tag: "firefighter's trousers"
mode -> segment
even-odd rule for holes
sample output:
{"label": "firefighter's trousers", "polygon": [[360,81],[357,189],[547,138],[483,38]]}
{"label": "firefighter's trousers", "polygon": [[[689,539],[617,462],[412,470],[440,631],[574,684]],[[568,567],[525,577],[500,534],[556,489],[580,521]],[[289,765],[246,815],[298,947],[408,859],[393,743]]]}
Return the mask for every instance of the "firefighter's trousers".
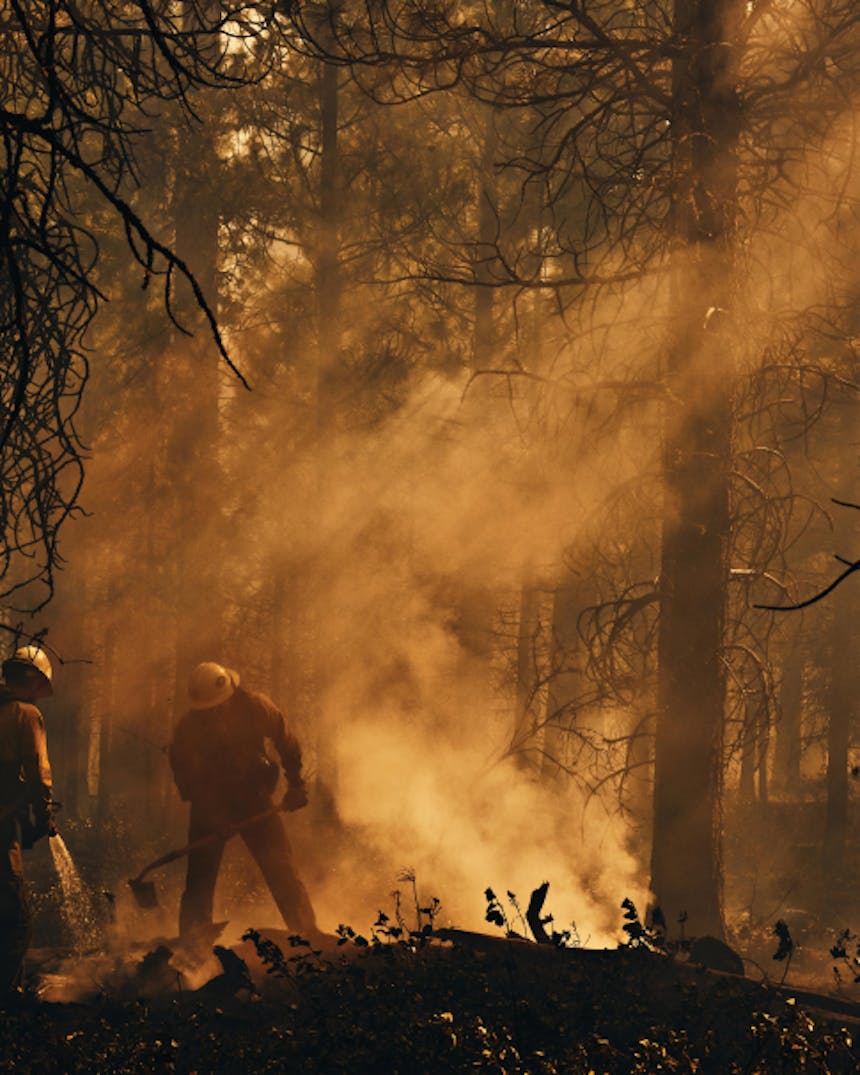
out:
{"label": "firefighter's trousers", "polygon": [[[260,869],[288,929],[305,937],[313,937],[317,932],[315,915],[306,889],[296,871],[291,848],[281,815],[276,812],[240,830],[240,835]],[[189,852],[185,890],[181,899],[179,928],[181,937],[191,937],[197,929],[212,924],[214,891],[226,841],[219,839]],[[189,844],[207,835],[214,829],[209,811],[192,803],[189,833]],[[248,811],[247,817],[258,811],[258,807]]]}
{"label": "firefighter's trousers", "polygon": [[26,895],[23,873],[21,849],[13,826],[5,825],[0,828],[0,1000],[21,983],[24,957],[30,942],[32,928],[30,910]]}

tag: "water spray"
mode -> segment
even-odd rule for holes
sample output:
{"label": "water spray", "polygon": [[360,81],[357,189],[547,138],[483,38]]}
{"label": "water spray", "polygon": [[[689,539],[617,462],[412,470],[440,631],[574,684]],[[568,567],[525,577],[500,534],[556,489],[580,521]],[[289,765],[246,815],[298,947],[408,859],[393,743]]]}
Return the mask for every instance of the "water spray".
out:
{"label": "water spray", "polygon": [[71,937],[74,950],[79,953],[93,947],[97,936],[99,925],[98,918],[89,894],[85,887],[69,850],[61,835],[57,833],[50,838],[48,842],[62,891],[61,914]]}

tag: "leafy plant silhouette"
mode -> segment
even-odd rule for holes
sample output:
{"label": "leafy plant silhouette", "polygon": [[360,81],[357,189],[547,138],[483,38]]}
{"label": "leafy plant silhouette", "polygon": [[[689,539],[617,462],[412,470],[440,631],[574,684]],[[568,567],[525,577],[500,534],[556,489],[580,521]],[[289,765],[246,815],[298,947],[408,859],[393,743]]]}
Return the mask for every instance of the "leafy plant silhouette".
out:
{"label": "leafy plant silhouette", "polygon": [[624,921],[622,928],[627,935],[627,942],[620,946],[633,949],[641,948],[650,951],[667,952],[665,917],[659,907],[655,907],[650,914],[650,921],[643,922],[635,905],[629,896],[622,901],[621,907],[624,911]]}
{"label": "leafy plant silhouette", "polygon": [[412,949],[426,945],[434,935],[435,922],[442,905],[436,897],[432,897],[429,904],[422,904],[419,899],[415,871],[407,868],[398,876],[398,880],[410,883],[415,915],[415,928],[409,926],[404,916],[402,892],[398,889],[392,893],[394,904],[394,918],[380,910],[370,932],[370,939],[358,933],[349,925],[341,924],[337,927],[338,945],[351,943],[358,947],[368,947],[395,946]]}
{"label": "leafy plant silhouette", "polygon": [[[836,962],[833,968],[834,977],[839,985],[843,980],[840,970],[840,965],[847,970],[854,984],[860,982],[860,936],[854,933],[850,929],[846,928],[839,933],[836,943],[830,949],[830,954]],[[849,948],[853,948],[854,952],[853,956],[849,956]]]}
{"label": "leafy plant silhouette", "polygon": [[287,939],[291,949],[298,949],[297,953],[287,957],[277,943],[265,937],[257,929],[249,928],[242,934],[242,940],[249,940],[253,944],[258,956],[266,969],[266,973],[273,976],[286,979],[325,969],[327,962],[322,957],[321,951],[313,948],[308,941],[299,935],[292,935]]}
{"label": "leafy plant silhouette", "polygon": [[[532,892],[527,910],[524,912],[515,894],[508,890],[506,894],[508,902],[514,913],[510,916],[492,888],[485,889],[487,905],[485,920],[503,929],[507,937],[514,939],[527,939],[529,932],[536,943],[550,945],[557,947],[581,947],[581,942],[575,922],[569,929],[557,931],[553,928],[548,933],[545,927],[555,922],[552,915],[542,913],[550,882],[544,882]],[[519,930],[514,928],[515,921],[520,926]]]}
{"label": "leafy plant silhouette", "polygon": [[784,920],[780,919],[776,923],[773,930],[773,934],[778,938],[778,944],[777,949],[772,958],[776,961],[785,961],[785,965],[782,977],[780,981],[783,982],[787,975],[793,956],[795,949],[795,945],[788,926]]}

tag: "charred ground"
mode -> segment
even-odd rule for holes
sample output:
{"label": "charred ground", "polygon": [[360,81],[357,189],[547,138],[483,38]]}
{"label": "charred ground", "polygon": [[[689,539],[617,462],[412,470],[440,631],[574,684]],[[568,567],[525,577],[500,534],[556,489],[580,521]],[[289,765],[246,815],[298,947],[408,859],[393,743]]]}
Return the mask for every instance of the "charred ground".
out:
{"label": "charred ground", "polygon": [[[666,938],[659,915],[641,916],[630,899],[619,908],[619,947],[587,949],[569,929],[558,932],[544,905],[548,886],[541,885],[527,902],[486,890],[487,934],[436,926],[434,901],[426,908],[398,905],[362,932],[344,924],[318,949],[285,931],[248,929],[238,943],[189,950],[168,937],[118,945],[107,930],[103,950],[73,953],[62,943],[32,950],[27,995],[3,1013],[0,1070],[80,1073],[286,1071],[428,1073],[476,1070],[502,1073],[651,1072],[855,1072],[860,1066],[860,1003],[856,1003],[856,936],[843,932],[832,943],[812,926],[800,926],[801,944],[786,923],[743,934],[745,977],[718,969],[725,954],[697,941]],[[528,935],[534,932],[551,943],[537,943]]]}
{"label": "charred ground", "polygon": [[[500,891],[473,894],[486,907],[486,934],[444,928],[435,898],[421,898],[407,877],[402,900],[371,922],[342,927],[322,950],[313,951],[281,930],[248,931],[240,942],[229,926],[204,954],[190,954],[177,943],[172,907],[181,872],[159,874],[160,910],[135,910],[122,879],[128,871],[128,835],[123,826],[68,826],[67,832],[97,920],[89,923],[88,946],[75,945],[47,847],[37,846],[30,875],[38,913],[35,946],[28,964],[31,989],[42,996],[3,1013],[0,1070],[59,1072],[212,1072],[301,1070],[315,1072],[642,1072],[853,1072],[860,1068],[857,938],[852,930],[854,860],[845,859],[842,872],[801,871],[803,884],[783,891],[784,879],[799,868],[804,834],[797,825],[796,842],[780,845],[760,818],[762,846],[787,860],[783,873],[728,845],[733,858],[729,940],[742,958],[745,978],[699,965],[695,941],[670,922],[664,939],[658,922],[627,899],[616,908],[619,948],[594,948],[593,941],[547,916],[562,895],[541,885],[529,899]],[[251,913],[237,869],[224,879],[240,916]],[[779,907],[778,927],[760,910]],[[557,944],[534,943],[542,928],[544,934]],[[726,817],[730,829],[741,827],[737,818]]]}
{"label": "charred ground", "polygon": [[166,948],[114,967],[86,1003],[43,1003],[4,1013],[0,1069],[54,1072],[212,1072],[301,1070],[319,1072],[645,1072],[857,1071],[860,1055],[855,1041],[860,1005],[788,990],[695,967],[641,947],[600,950],[543,947],[521,940],[464,933],[451,943],[430,936],[356,945],[354,939],[318,954],[291,943],[284,933],[247,941],[222,958],[222,970],[196,990],[185,988]]}

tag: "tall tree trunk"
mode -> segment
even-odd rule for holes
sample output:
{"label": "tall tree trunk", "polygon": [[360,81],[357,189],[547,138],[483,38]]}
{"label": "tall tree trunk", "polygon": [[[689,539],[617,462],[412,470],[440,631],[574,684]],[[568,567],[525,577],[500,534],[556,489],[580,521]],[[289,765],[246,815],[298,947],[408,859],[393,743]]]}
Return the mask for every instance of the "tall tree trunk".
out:
{"label": "tall tree trunk", "polygon": [[825,869],[832,870],[841,865],[845,855],[848,819],[848,751],[856,704],[853,696],[854,676],[846,640],[850,635],[854,610],[849,602],[853,596],[844,585],[833,594],[833,614],[831,630],[831,647],[832,661],[827,692],[828,725],[827,738],[826,809],[823,855]]}
{"label": "tall tree trunk", "polygon": [[[824,868],[832,870],[843,864],[848,830],[848,789],[849,747],[856,720],[858,677],[856,671],[855,593],[850,584],[839,586],[832,595],[832,616],[830,632],[830,674],[827,692],[828,731],[827,738],[827,801],[824,840]],[[837,497],[854,482],[856,465],[849,467],[845,456],[846,446],[852,442],[851,430],[856,427],[855,409],[843,400],[840,405],[836,423],[837,467],[836,479]],[[836,507],[834,538],[837,551],[845,557],[856,555],[858,529],[854,512],[847,508]]]}
{"label": "tall tree trunk", "polygon": [[670,924],[686,912],[691,933],[723,935],[720,806],[725,681],[721,660],[727,577],[726,546],[729,528],[728,481],[731,440],[731,268],[730,246],[736,198],[736,150],[739,122],[737,91],[738,21],[744,7],[735,0],[675,0],[675,39],[684,45],[673,62],[673,228],[677,245],[673,305],[675,328],[666,363],[668,386],[664,440],[664,502],[658,650],[658,709],[656,725],[652,888]]}
{"label": "tall tree trunk", "polygon": [[750,699],[745,699],[743,707],[743,725],[741,743],[741,758],[739,790],[741,801],[745,804],[751,804],[755,798],[755,775],[757,752],[757,723],[754,704]]}
{"label": "tall tree trunk", "polygon": [[[496,364],[497,339],[493,289],[486,284],[492,277],[491,267],[496,247],[496,200],[492,169],[496,151],[495,121],[492,109],[488,108],[481,114],[479,167],[475,189],[477,228],[472,254],[473,292],[473,319],[472,346],[469,367],[473,374]],[[465,711],[471,706],[478,682],[489,670],[496,634],[497,596],[490,584],[476,582],[462,572],[455,582],[454,608],[462,665],[455,678],[454,689],[459,707]],[[464,405],[465,412],[475,418],[476,427],[485,435],[493,426],[496,405],[490,378],[480,377],[471,383]]]}
{"label": "tall tree trunk", "polygon": [[536,750],[536,711],[535,707],[537,684],[536,664],[537,656],[535,650],[540,622],[540,592],[531,580],[527,578],[521,584],[517,639],[516,693],[514,723],[511,746],[516,764],[525,770],[532,767]]}
{"label": "tall tree trunk", "polygon": [[770,793],[769,770],[769,759],[772,730],[767,696],[763,695],[760,699],[758,710],[759,724],[758,739],[756,747],[757,771],[757,794],[759,803],[764,804],[768,803]]}
{"label": "tall tree trunk", "polygon": [[493,110],[488,108],[486,112],[479,167],[478,198],[478,238],[474,270],[475,283],[474,296],[474,326],[472,364],[474,370],[479,370],[493,364],[496,341],[494,318],[494,294],[490,283],[492,279],[491,265],[495,255],[498,226],[497,196],[494,170],[498,141]]}
{"label": "tall tree trunk", "polygon": [[102,660],[102,692],[101,711],[98,717],[99,725],[99,748],[97,802],[97,815],[100,820],[110,819],[113,812],[113,796],[119,764],[115,749],[114,720],[116,705],[116,679],[118,663],[117,654],[118,645],[117,626],[114,620],[117,604],[117,585],[114,577],[107,582],[106,630]]}
{"label": "tall tree trunk", "polygon": [[[316,441],[319,451],[336,434],[337,416],[336,390],[341,336],[341,275],[339,241],[340,220],[339,105],[338,69],[334,64],[322,63],[319,76],[320,138],[321,145],[318,231],[315,267],[318,351],[316,405]],[[331,647],[324,647],[323,612],[315,588],[310,588],[311,599],[317,603],[310,609],[313,654],[310,690],[318,780],[326,790],[327,797],[335,796],[337,782],[336,729],[328,726],[324,710],[324,699],[328,674],[326,656]],[[324,471],[320,460],[316,473],[316,496],[321,499],[324,495]],[[328,5],[333,18],[336,5]]]}
{"label": "tall tree trunk", "polygon": [[111,673],[107,642],[110,630],[106,620],[109,614],[105,597],[105,585],[103,579],[93,572],[89,572],[85,580],[86,607],[91,611],[88,620],[89,641],[87,658],[90,662],[85,680],[85,707],[81,715],[86,737],[85,766],[86,803],[82,794],[79,801],[79,815],[89,817],[98,817],[102,795],[100,787],[103,752],[101,743],[108,692],[108,682]]}
{"label": "tall tree trunk", "polygon": [[270,569],[271,575],[271,605],[268,685],[273,698],[277,700],[279,705],[285,705],[284,700],[294,694],[292,670],[288,655],[292,648],[293,642],[291,629],[293,617],[293,604],[295,596],[289,585],[290,575],[288,566],[283,557],[275,555]]}
{"label": "tall tree trunk", "polygon": [[[165,552],[173,563],[176,618],[175,705],[182,710],[189,670],[202,660],[223,660],[224,595],[219,589],[224,521],[219,445],[220,361],[209,328],[187,284],[178,281],[175,309],[180,323],[192,336],[174,335],[170,386],[174,399],[167,453],[173,500],[174,535],[171,548]],[[178,126],[173,203],[176,251],[192,271],[211,309],[218,310],[218,204],[212,181],[219,168],[211,126],[192,119]],[[210,14],[218,10],[217,0],[207,4]]]}
{"label": "tall tree trunk", "polygon": [[[526,565],[520,589],[520,609],[517,639],[517,690],[513,742],[520,745],[515,756],[520,764],[533,764],[540,743],[541,703],[546,704],[545,693],[536,688],[542,674],[538,664],[545,664],[536,652],[541,622],[542,595],[530,565]],[[493,114],[487,115],[482,163],[482,184],[478,199],[478,242],[484,250],[492,243],[497,225],[497,192],[493,169],[499,140]],[[524,367],[542,370],[545,305],[545,296],[539,287],[532,292],[527,319],[527,330],[518,338],[518,359]],[[496,332],[492,316],[492,289],[477,288],[475,299],[475,331],[473,361],[475,369],[480,369],[490,356]],[[533,183],[524,189],[524,201],[528,220],[535,232],[534,255],[539,271],[543,260],[541,234],[544,206],[542,185]],[[532,411],[531,388],[527,383],[520,391],[527,393],[528,413]],[[549,641],[551,661],[554,640]]]}
{"label": "tall tree trunk", "polygon": [[[48,743],[53,773],[55,797],[62,800],[66,817],[86,817],[88,812],[85,781],[88,749],[88,729],[85,722],[86,702],[93,671],[91,656],[94,620],[98,615],[89,603],[84,571],[69,571],[52,604],[53,622],[49,637],[53,652],[49,652],[54,672],[54,698],[45,706]],[[64,662],[61,667],[53,654],[59,654]]]}
{"label": "tall tree trunk", "polygon": [[767,802],[769,790],[768,766],[771,732],[767,685],[762,682],[760,691],[747,691],[743,701],[743,717],[741,766],[739,791],[742,802],[749,804],[755,801],[762,803]]}
{"label": "tall tree trunk", "polygon": [[334,64],[322,63],[320,72],[319,89],[321,136],[319,222],[319,235],[315,270],[318,320],[319,366],[318,418],[323,428],[330,418],[334,401],[329,390],[326,374],[336,370],[341,331],[340,324],[341,289],[339,255],[339,148],[338,144],[339,104],[338,69]]}
{"label": "tall tree trunk", "polygon": [[790,796],[797,793],[800,780],[802,702],[804,659],[799,625],[783,655],[782,664],[782,681],[780,687],[777,719],[775,727],[774,776],[776,784],[782,793]]}

